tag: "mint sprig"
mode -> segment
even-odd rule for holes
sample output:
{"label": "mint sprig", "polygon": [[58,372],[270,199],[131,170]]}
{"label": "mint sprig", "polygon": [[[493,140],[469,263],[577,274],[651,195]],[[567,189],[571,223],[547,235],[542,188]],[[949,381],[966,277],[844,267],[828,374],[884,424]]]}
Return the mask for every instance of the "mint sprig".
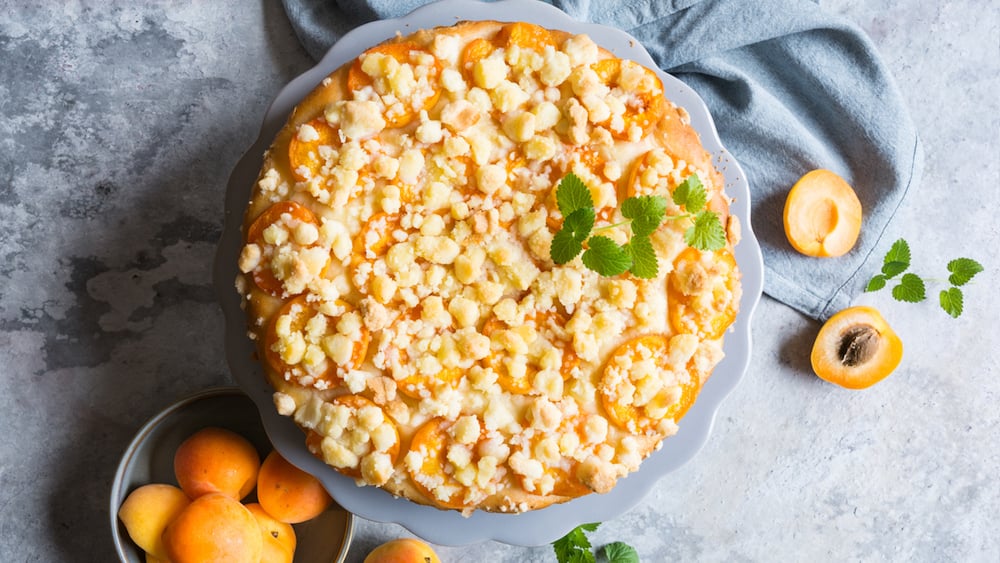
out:
{"label": "mint sprig", "polygon": [[[911,256],[909,244],[903,239],[896,240],[884,258],[881,272],[870,279],[866,287],[865,292],[874,292],[886,287],[889,281],[903,274],[890,292],[897,301],[916,303],[926,299],[926,280],[918,275],[907,271],[910,266]],[[939,294],[939,304],[945,312],[954,318],[959,317],[963,311],[964,295],[959,287],[968,283],[973,277],[984,269],[981,264],[970,258],[958,258],[948,262],[947,268],[951,276],[947,278],[952,287],[942,290]]]}
{"label": "mint sprig", "polygon": [[[655,232],[666,218],[667,200],[663,196],[649,195],[629,197],[622,202],[620,210],[625,222],[597,229],[629,225],[632,237],[622,246],[606,236],[591,235],[594,230],[596,212],[590,191],[582,180],[571,172],[562,179],[556,190],[557,205],[564,219],[562,228],[554,235],[549,254],[556,264],[566,264],[583,252],[582,260],[586,267],[604,276],[613,276],[628,272],[640,278],[650,279],[658,275],[658,263],[649,237]],[[713,251],[725,246],[726,238],[718,214],[706,209],[707,191],[697,175],[693,174],[674,190],[671,197],[674,203],[685,208],[686,213],[669,218],[673,220],[688,219],[693,223],[684,233],[685,244],[704,251]]]}
{"label": "mint sprig", "polygon": [[[591,543],[585,532],[594,532],[599,526],[599,522],[579,525],[561,538],[552,543],[558,563],[596,563],[596,558]],[[639,557],[636,550],[624,542],[616,541],[603,546],[599,551],[608,563],[639,563]]]}

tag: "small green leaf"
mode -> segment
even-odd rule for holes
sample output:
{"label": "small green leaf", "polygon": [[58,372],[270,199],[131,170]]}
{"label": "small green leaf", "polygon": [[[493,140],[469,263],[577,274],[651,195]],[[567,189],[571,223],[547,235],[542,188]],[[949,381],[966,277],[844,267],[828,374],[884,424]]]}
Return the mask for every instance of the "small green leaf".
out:
{"label": "small green leaf", "polygon": [[724,247],[726,242],[725,233],[720,220],[718,214],[707,210],[698,213],[694,219],[694,224],[684,232],[684,239],[687,245],[703,251],[714,251]]}
{"label": "small green leaf", "polygon": [[961,286],[967,283],[978,273],[983,271],[983,266],[975,260],[967,258],[958,258],[948,263],[947,268],[950,273],[949,282],[955,286]]}
{"label": "small green leaf", "polygon": [[667,199],[661,196],[648,195],[644,196],[633,196],[622,202],[621,211],[623,217],[631,220],[631,228],[634,236],[647,236],[656,230],[662,222],[666,213]]}
{"label": "small green leaf", "polygon": [[585,533],[587,531],[592,531],[596,530],[599,524],[595,523],[579,525],[559,539],[552,543],[557,559],[558,563],[594,563],[595,558],[591,550],[591,544]]}
{"label": "small green leaf", "polygon": [[658,273],[658,265],[656,255],[649,237],[643,237],[634,237],[626,246],[632,258],[632,264],[630,271],[637,277],[645,279],[651,279],[656,277]]}
{"label": "small green leaf", "polygon": [[632,256],[611,239],[603,236],[594,236],[589,239],[588,244],[589,248],[584,252],[582,259],[585,266],[603,276],[613,276],[622,274],[632,266]]}
{"label": "small green leaf", "polygon": [[887,280],[886,276],[880,274],[874,276],[869,282],[865,290],[867,292],[872,292],[877,291],[885,287]]}
{"label": "small green leaf", "polygon": [[881,270],[886,279],[892,278],[902,273],[908,269],[909,265],[908,263],[898,261],[884,262],[884,264]]}
{"label": "small green leaf", "polygon": [[554,262],[561,265],[572,261],[583,249],[581,242],[575,239],[571,231],[561,230],[553,237],[550,248],[550,256]]}
{"label": "small green leaf", "polygon": [[581,179],[573,173],[571,171],[561,180],[556,192],[556,198],[558,207],[563,217],[567,217],[574,212],[582,208],[593,208],[594,204],[590,191]]}
{"label": "small green leaf", "polygon": [[700,179],[697,174],[692,174],[685,179],[672,193],[672,199],[677,206],[684,206],[687,212],[693,214],[699,213],[704,207],[707,202],[707,193]]}
{"label": "small green leaf", "polygon": [[[887,266],[891,263],[896,262],[900,263],[904,265],[903,270],[909,267],[911,259],[909,245],[904,239],[901,238],[894,242],[884,259],[884,265]],[[889,278],[897,274],[887,275]],[[882,272],[885,272],[884,267]]]}
{"label": "small green leaf", "polygon": [[900,283],[892,289],[892,295],[896,300],[901,301],[914,303],[922,301],[926,298],[926,294],[924,281],[918,276],[911,273],[907,273],[901,278]]}
{"label": "small green leaf", "polygon": [[954,318],[958,317],[962,314],[963,308],[963,294],[961,290],[956,287],[951,288],[940,291],[939,300],[941,308],[947,313]]}
{"label": "small green leaf", "polygon": [[574,211],[567,216],[564,220],[562,231],[570,231],[574,239],[581,243],[585,241],[592,231],[596,218],[594,209],[590,207],[584,207]]}
{"label": "small green leaf", "polygon": [[607,559],[608,563],[639,563],[640,561],[637,551],[629,545],[623,542],[618,541],[603,546],[601,550],[603,556]]}

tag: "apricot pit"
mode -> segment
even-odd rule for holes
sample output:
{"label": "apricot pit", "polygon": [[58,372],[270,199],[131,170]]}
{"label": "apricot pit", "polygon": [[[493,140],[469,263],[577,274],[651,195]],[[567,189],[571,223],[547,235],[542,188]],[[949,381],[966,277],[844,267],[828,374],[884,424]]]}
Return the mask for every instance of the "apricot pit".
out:
{"label": "apricot pit", "polygon": [[902,356],[902,344],[899,338],[876,309],[864,306],[856,306],[844,310],[831,317],[822,327],[812,348],[811,361],[814,372],[824,380],[849,389],[863,389],[871,386],[888,376],[898,365]]}
{"label": "apricot pit", "polygon": [[854,247],[860,232],[862,217],[862,206],[854,190],[843,178],[828,170],[818,169],[805,174],[791,189],[786,200],[783,217],[785,233],[791,245],[802,254],[815,257],[835,257],[843,255]]}

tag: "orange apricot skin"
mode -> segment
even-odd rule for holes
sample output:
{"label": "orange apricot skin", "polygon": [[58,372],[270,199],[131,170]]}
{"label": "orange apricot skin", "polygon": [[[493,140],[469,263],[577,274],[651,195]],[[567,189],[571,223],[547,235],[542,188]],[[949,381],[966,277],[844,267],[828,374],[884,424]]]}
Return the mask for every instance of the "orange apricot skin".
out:
{"label": "orange apricot skin", "polygon": [[376,548],[364,559],[364,563],[440,563],[440,559],[430,546],[424,542],[413,538],[399,538],[384,543]]}
{"label": "orange apricot skin", "polygon": [[260,528],[255,517],[243,504],[229,496],[219,493],[209,493],[194,500],[169,524],[163,534],[168,560],[174,563],[206,563],[210,562],[243,563],[258,563],[261,559],[263,540]]}
{"label": "orange apricot skin", "polygon": [[802,176],[788,193],[783,213],[783,223],[787,239],[794,249],[805,255],[815,257],[836,257],[844,255],[853,248],[860,233],[863,211],[860,201],[852,187],[840,176],[828,170],[816,169]]}
{"label": "orange apricot skin", "polygon": [[[901,361],[903,348],[901,340],[876,309],[866,306],[854,306],[839,312],[825,322],[818,335],[811,353],[811,365],[817,376],[826,381],[845,388],[856,390],[868,388],[884,379],[894,371]],[[860,366],[847,366],[840,362],[841,341],[845,330],[863,323],[878,332],[879,344],[872,358]]]}
{"label": "orange apricot skin", "polygon": [[297,539],[292,525],[278,520],[265,511],[258,502],[245,505],[255,518],[260,528],[263,541],[261,563],[293,563],[294,554],[297,543]]}
{"label": "orange apricot skin", "polygon": [[293,524],[309,520],[319,515],[331,505],[332,499],[319,480],[290,463],[274,449],[264,460],[259,473],[257,487],[258,502],[265,511],[278,521]]}
{"label": "orange apricot skin", "polygon": [[172,485],[155,483],[143,485],[131,492],[119,508],[118,515],[132,540],[147,553],[161,559],[166,556],[162,540],[162,534],[167,525],[191,502],[182,490]]}
{"label": "orange apricot skin", "polygon": [[217,427],[206,427],[189,436],[178,448],[174,457],[174,472],[180,487],[192,500],[209,493],[221,493],[238,500],[247,496],[255,486],[260,465],[260,458],[255,448],[247,439],[232,431]]}

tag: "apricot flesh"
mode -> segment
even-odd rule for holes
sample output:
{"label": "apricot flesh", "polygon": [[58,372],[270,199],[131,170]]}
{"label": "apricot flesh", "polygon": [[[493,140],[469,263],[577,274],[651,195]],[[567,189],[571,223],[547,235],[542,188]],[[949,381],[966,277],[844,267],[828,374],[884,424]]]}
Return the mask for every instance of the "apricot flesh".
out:
{"label": "apricot flesh", "polygon": [[261,563],[292,563],[297,541],[293,527],[289,524],[276,519],[268,513],[257,503],[245,504],[256,519],[261,531],[263,544]]}
{"label": "apricot flesh", "polygon": [[818,334],[811,353],[811,364],[816,375],[824,380],[849,389],[862,389],[874,385],[892,373],[901,361],[903,349],[901,340],[876,309],[865,306],[856,306],[841,311],[826,321]]}
{"label": "apricot flesh", "polygon": [[166,484],[146,484],[132,491],[119,508],[118,515],[133,542],[146,552],[158,559],[166,559],[166,552],[161,536],[167,525],[191,502],[182,490],[174,486]]}
{"label": "apricot flesh", "polygon": [[791,245],[802,254],[815,257],[835,257],[843,255],[853,248],[860,233],[862,218],[862,206],[853,188],[842,178],[830,170],[818,169],[805,174],[791,189],[786,200],[783,217],[785,233]]}
{"label": "apricot flesh", "polygon": [[412,538],[398,538],[384,543],[376,548],[364,559],[364,563],[440,563],[440,559],[429,545],[422,541]]}
{"label": "apricot flesh", "polygon": [[175,475],[181,488],[192,500],[208,493],[221,493],[237,500],[244,498],[252,491],[256,483],[260,462],[259,455],[253,445],[245,438],[234,432],[219,427],[208,427],[195,432],[180,445],[175,453],[174,460]]}
{"label": "apricot flesh", "polygon": [[167,527],[163,535],[168,560],[174,563],[205,563],[210,562],[243,563],[259,563],[263,549],[263,540],[261,530],[256,518],[243,504],[229,496],[221,493],[208,493],[193,500]]}

